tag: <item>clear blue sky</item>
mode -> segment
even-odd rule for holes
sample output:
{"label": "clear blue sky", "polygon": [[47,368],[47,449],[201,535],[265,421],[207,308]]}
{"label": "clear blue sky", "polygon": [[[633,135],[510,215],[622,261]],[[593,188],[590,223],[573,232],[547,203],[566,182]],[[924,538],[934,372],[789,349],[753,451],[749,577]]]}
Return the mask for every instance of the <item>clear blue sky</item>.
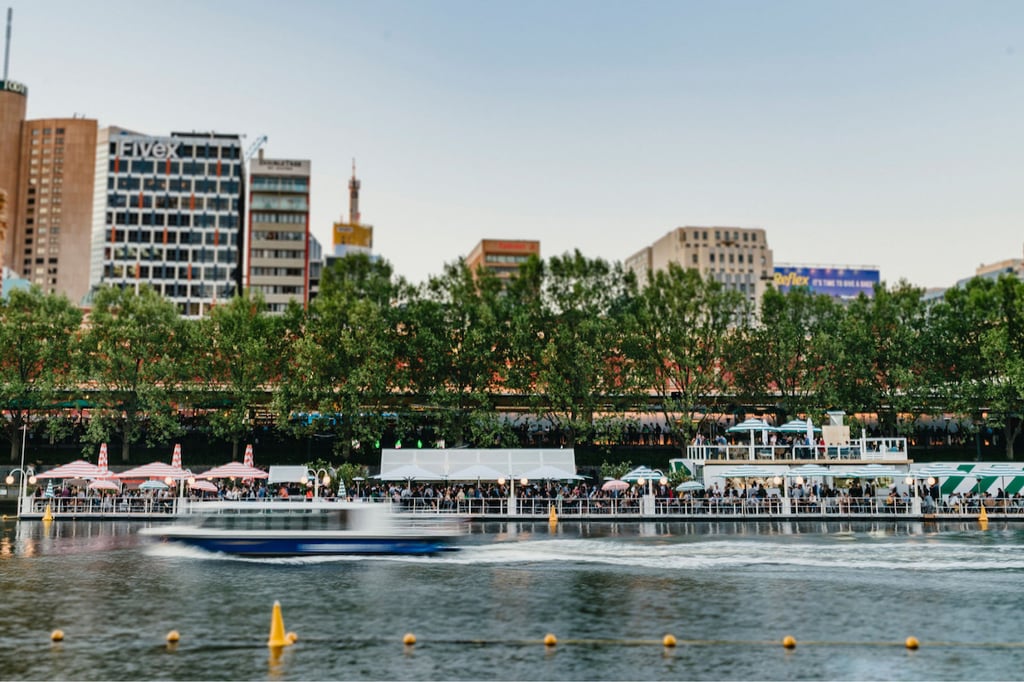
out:
{"label": "clear blue sky", "polygon": [[28,83],[30,117],[87,115],[100,121],[154,134],[195,129],[269,136],[268,156],[312,159],[314,232],[329,250],[330,223],[347,213],[347,181],[354,156],[363,185],[361,217],[375,226],[375,249],[412,281],[422,281],[486,237],[540,239],[544,257],[578,248],[587,256],[620,261],[679,225],[764,227],[777,262],[878,266],[888,283],[904,278],[920,286],[947,286],[982,263],[1023,256],[1024,222],[1021,160],[1024,147],[1024,2],[834,1],[603,2],[599,0],[219,1],[16,1],[10,78]]}

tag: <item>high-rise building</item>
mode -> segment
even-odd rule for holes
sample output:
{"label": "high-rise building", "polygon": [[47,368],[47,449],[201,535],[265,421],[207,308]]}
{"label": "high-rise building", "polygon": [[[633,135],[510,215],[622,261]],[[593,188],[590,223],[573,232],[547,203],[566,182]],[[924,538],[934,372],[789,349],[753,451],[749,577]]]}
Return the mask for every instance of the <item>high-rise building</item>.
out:
{"label": "high-rise building", "polygon": [[72,302],[79,303],[89,291],[90,262],[86,255],[90,251],[96,153],[97,125],[96,120],[81,118],[24,120],[22,127],[18,191],[15,203],[17,218],[9,235],[10,267],[45,292],[65,294]]}
{"label": "high-rise building", "polygon": [[265,159],[261,148],[259,156],[250,163],[248,218],[248,260],[246,281],[249,289],[263,293],[269,312],[283,313],[292,299],[306,306],[310,298],[310,256],[311,238],[309,226],[310,184],[310,160]]}
{"label": "high-rise building", "polygon": [[495,274],[499,279],[508,280],[518,273],[519,266],[533,256],[540,257],[540,242],[533,240],[517,240],[483,239],[475,246],[467,257],[465,262],[470,271],[474,272],[482,268]]}
{"label": "high-rise building", "polygon": [[178,306],[182,316],[203,317],[216,302],[231,298],[241,286],[242,221],[241,212],[244,190],[241,143],[239,135],[208,133],[172,133],[167,137],[155,137],[111,127],[101,130],[96,148],[96,178],[92,236],[91,283],[94,287],[105,283],[125,287],[147,283]]}
{"label": "high-rise building", "polygon": [[373,226],[362,224],[359,209],[359,195],[361,183],[356,177],[355,166],[353,161],[353,174],[348,186],[350,199],[349,216],[349,222],[342,221],[334,223],[332,232],[333,258],[341,258],[351,253],[357,253],[372,254],[373,244]]}
{"label": "high-rise building", "polygon": [[765,230],[758,228],[716,227],[678,227],[624,261],[624,266],[635,273],[642,286],[649,273],[665,269],[673,262],[684,268],[697,270],[721,283],[728,289],[742,292],[755,307],[759,302],[767,284],[774,276],[773,255],[767,243]]}
{"label": "high-rise building", "polygon": [[[7,212],[8,225],[12,231],[18,220],[16,203],[15,199],[18,195],[22,124],[25,120],[27,108],[27,87],[20,83],[8,80],[0,80],[0,190],[5,191],[8,197]],[[6,240],[0,247],[0,255],[3,259],[3,266],[13,267],[13,244]]]}

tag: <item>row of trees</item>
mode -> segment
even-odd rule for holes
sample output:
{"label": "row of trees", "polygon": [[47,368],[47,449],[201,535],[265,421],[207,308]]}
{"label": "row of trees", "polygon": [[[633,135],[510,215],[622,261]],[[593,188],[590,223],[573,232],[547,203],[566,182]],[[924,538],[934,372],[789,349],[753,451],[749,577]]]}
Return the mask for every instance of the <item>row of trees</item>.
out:
{"label": "row of trees", "polygon": [[0,308],[0,400],[6,407],[13,458],[25,423],[61,429],[68,410],[89,409],[86,445],[120,439],[126,461],[133,442],[167,443],[177,435],[183,410],[199,410],[212,437],[237,445],[252,431],[255,409],[275,415],[279,427],[298,435],[332,432],[344,457],[352,447],[375,443],[394,414],[419,414],[447,444],[508,445],[513,436],[500,411],[515,408],[547,419],[574,443],[615,440],[635,413],[660,410],[675,442],[687,442],[709,414],[770,409],[779,420],[835,408],[876,414],[883,433],[894,434],[920,416],[948,411],[967,416],[987,410],[990,425],[1006,429],[1007,457],[1012,458],[1024,390],[1024,284],[1015,278],[977,279],[933,302],[922,301],[922,291],[902,282],[844,304],[802,289],[765,293],[756,322],[746,298],[693,271],[674,267],[655,273],[642,287],[620,266],[576,253],[541,261],[533,258],[507,286],[486,273],[473,274],[459,261],[417,288],[394,276],[388,263],[352,255],[324,272],[319,295],[306,310],[295,304],[282,316],[269,316],[260,298],[244,294],[217,307],[203,320],[183,320],[173,305],[146,287],[100,289],[87,320],[65,298],[15,290]]}

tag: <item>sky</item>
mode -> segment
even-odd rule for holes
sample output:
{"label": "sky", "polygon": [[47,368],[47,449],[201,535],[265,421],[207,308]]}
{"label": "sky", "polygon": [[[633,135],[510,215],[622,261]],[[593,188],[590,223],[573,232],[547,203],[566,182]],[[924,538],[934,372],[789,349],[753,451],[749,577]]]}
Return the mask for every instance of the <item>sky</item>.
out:
{"label": "sky", "polygon": [[1021,151],[1024,147],[1024,3],[1017,1],[871,0],[827,1],[377,0],[199,1],[7,0],[15,13],[9,77],[29,85],[29,118],[80,116],[154,135],[195,130],[245,134],[245,146],[266,134],[266,156],[312,160],[312,230],[329,252],[332,222],[348,217],[348,179],[354,158],[361,183],[360,212],[374,228],[374,249],[413,283],[439,273],[484,238],[540,240],[543,258],[578,250],[588,257],[620,262],[680,225],[763,227],[777,263],[878,267],[885,282],[940,288],[973,274],[977,265],[1024,256],[1024,192],[1021,187]]}

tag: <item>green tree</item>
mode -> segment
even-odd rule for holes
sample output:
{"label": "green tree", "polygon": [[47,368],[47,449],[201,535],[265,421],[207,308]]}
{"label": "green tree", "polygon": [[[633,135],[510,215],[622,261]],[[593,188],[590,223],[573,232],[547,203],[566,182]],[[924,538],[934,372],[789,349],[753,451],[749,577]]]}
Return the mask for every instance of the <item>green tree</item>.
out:
{"label": "green tree", "polygon": [[115,432],[122,437],[122,460],[128,462],[131,445],[142,440],[151,445],[167,441],[181,432],[176,401],[182,373],[191,371],[187,362],[185,336],[176,306],[147,285],[141,285],[137,291],[132,288],[104,287],[97,292],[83,341],[82,381],[94,386],[97,407],[93,409],[84,440],[95,445],[109,440]]}
{"label": "green tree", "polygon": [[5,422],[5,431],[11,443],[10,461],[17,461],[20,454],[21,430],[29,425],[31,412],[45,410],[70,390],[76,339],[83,315],[64,296],[46,295],[36,286],[28,290],[14,289],[6,299],[0,300],[0,400],[11,419]]}
{"label": "green tree", "polygon": [[461,260],[445,267],[443,275],[430,278],[404,312],[408,350],[410,386],[424,402],[435,411],[439,434],[451,445],[470,443],[488,445],[506,440],[502,421],[493,419],[495,407],[494,393],[504,384],[508,339],[504,333],[505,305],[502,283],[485,269],[473,274]]}
{"label": "green tree", "polygon": [[262,294],[247,291],[213,308],[209,316],[194,325],[196,334],[193,348],[194,366],[199,369],[200,384],[193,388],[203,397],[198,406],[206,406],[208,422],[214,436],[232,442],[232,459],[237,461],[240,441],[253,433],[254,405],[264,402],[269,387],[280,378],[286,350],[285,321],[282,317],[269,315]]}
{"label": "green tree", "polygon": [[673,263],[667,269],[651,273],[640,297],[639,327],[647,341],[637,348],[643,382],[659,400],[665,422],[674,441],[684,446],[699,426],[692,421],[694,414],[707,414],[699,410],[704,401],[725,391],[728,383],[723,361],[731,328],[747,318],[747,306],[742,293],[727,289],[715,280],[702,277],[698,271],[683,268]]}
{"label": "green tree", "polygon": [[[371,443],[380,438],[385,424],[385,413],[393,407],[393,391],[400,390],[404,381],[399,339],[402,332],[400,314],[408,291],[403,281],[392,281],[391,268],[385,261],[373,261],[361,254],[342,258],[325,271],[320,293],[310,305],[301,330],[295,330],[289,360],[275,395],[279,424],[297,435],[311,436],[313,432],[330,432],[337,436],[336,449],[347,458],[354,444]],[[295,412],[314,411],[320,416],[311,420],[292,419]]]}
{"label": "green tree", "polygon": [[521,269],[520,277],[509,290],[515,306],[511,322],[513,343],[511,358],[517,370],[510,374],[510,384],[528,396],[533,412],[545,417],[566,436],[567,446],[592,439],[595,413],[622,409],[633,402],[632,388],[634,376],[632,359],[624,353],[625,331],[632,325],[636,282],[617,264],[610,264],[600,259],[588,260],[578,252],[550,259],[546,268],[531,264]]}
{"label": "green tree", "polygon": [[911,426],[898,420],[901,414],[919,415],[927,401],[928,375],[925,359],[919,355],[926,325],[926,308],[921,298],[923,291],[904,282],[891,289],[884,285],[876,285],[872,297],[861,295],[849,304],[841,324],[839,336],[840,346],[834,374],[837,403],[855,410],[876,413],[883,435],[897,435]]}
{"label": "green tree", "polygon": [[736,352],[731,353],[731,366],[734,371],[734,382],[740,392],[750,397],[751,401],[759,404],[774,403],[779,407],[779,418],[787,418],[801,412],[806,413],[833,403],[834,362],[839,353],[838,340],[842,309],[830,296],[812,294],[808,288],[798,287],[783,293],[769,287],[762,299],[758,324],[737,335]]}

